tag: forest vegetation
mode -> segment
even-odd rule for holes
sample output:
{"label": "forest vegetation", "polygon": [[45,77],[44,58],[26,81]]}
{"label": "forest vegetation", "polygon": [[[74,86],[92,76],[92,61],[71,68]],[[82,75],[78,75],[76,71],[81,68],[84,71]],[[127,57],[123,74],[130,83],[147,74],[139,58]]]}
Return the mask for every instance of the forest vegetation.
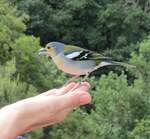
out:
{"label": "forest vegetation", "polygon": [[58,70],[54,64],[50,60],[45,57],[41,57],[37,54],[40,47],[44,47],[46,43],[53,41],[60,41],[68,44],[72,44],[101,53],[106,56],[112,57],[115,60],[129,63],[136,66],[136,70],[130,70],[120,67],[112,67],[103,68],[90,75],[88,80],[91,85],[90,93],[93,99],[91,104],[76,109],[63,123],[40,129],[24,135],[29,139],[150,139],[150,0],[0,0],[0,107],[4,106],[25,98],[37,95],[43,92],[63,85],[69,76]]}

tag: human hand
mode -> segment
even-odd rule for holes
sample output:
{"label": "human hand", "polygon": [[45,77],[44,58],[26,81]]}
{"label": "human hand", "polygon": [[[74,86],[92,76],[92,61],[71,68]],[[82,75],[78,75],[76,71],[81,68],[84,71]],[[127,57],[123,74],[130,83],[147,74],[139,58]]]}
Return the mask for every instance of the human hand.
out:
{"label": "human hand", "polygon": [[22,100],[16,103],[7,106],[0,110],[0,138],[15,139],[16,137],[17,136],[30,131],[53,124],[63,121],[70,111],[71,111],[76,107],[82,105],[87,104],[91,102],[91,97],[88,93],[89,85],[88,83],[83,83],[79,84],[75,83],[71,83],[59,89],[54,89],[44,93],[37,96]]}

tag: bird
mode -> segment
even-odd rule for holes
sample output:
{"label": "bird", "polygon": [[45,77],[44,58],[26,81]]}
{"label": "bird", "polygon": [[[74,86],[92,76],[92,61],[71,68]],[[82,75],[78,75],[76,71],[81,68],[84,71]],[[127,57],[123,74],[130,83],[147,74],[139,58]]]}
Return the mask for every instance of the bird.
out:
{"label": "bird", "polygon": [[52,58],[53,62],[56,64],[57,68],[68,74],[72,75],[72,78],[69,80],[72,80],[82,75],[85,75],[86,79],[88,77],[90,73],[102,67],[111,65],[122,66],[128,68],[132,68],[136,66],[125,63],[112,60],[110,57],[106,57],[99,53],[83,48],[73,45],[67,44],[60,42],[49,42],[51,43],[47,43],[45,49],[44,47],[39,50],[39,55],[45,55]]}

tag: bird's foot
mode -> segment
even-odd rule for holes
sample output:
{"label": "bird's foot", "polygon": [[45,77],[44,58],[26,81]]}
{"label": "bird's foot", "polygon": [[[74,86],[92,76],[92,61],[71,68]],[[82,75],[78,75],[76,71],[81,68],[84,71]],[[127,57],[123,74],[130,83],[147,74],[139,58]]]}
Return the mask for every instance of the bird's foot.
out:
{"label": "bird's foot", "polygon": [[87,89],[87,85],[89,89],[90,88],[90,84],[87,82],[80,82],[76,84],[71,90],[72,91],[80,89],[80,87],[84,87],[84,85]]}
{"label": "bird's foot", "polygon": [[81,82],[87,81],[88,79],[88,77],[90,73],[87,73],[83,79],[82,78]]}
{"label": "bird's foot", "polygon": [[[88,72],[83,79],[74,86],[72,90],[74,90],[78,88],[82,83],[83,82],[87,81],[89,74]],[[67,81],[64,86],[68,85],[69,83],[74,82],[74,80],[78,77],[80,76],[77,75],[75,76],[74,76]]]}

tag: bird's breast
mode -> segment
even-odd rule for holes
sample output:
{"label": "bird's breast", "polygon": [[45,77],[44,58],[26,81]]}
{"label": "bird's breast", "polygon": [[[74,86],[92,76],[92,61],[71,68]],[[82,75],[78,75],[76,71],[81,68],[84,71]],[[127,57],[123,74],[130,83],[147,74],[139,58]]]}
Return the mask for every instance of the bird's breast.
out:
{"label": "bird's breast", "polygon": [[72,75],[84,75],[88,72],[89,72],[94,68],[92,67],[96,64],[90,61],[81,61],[83,62],[79,61],[74,61],[65,57],[64,55],[58,55],[52,58],[54,62],[58,68],[59,69],[65,72],[66,73],[68,73]]}

